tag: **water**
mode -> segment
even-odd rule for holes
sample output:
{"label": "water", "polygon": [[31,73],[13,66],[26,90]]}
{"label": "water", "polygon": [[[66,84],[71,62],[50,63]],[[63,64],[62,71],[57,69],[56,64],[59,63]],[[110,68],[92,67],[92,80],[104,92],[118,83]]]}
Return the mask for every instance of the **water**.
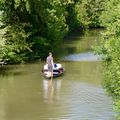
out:
{"label": "water", "polygon": [[96,55],[92,52],[84,52],[86,53],[72,54],[64,57],[63,60],[70,61],[101,61],[102,60],[100,55]]}
{"label": "water", "polygon": [[[50,81],[42,77],[41,70],[44,64],[44,62],[35,63],[31,64],[19,65],[9,65],[4,68],[1,72],[0,77],[0,120],[115,120],[114,113],[112,109],[112,102],[111,98],[106,95],[101,85],[102,77],[102,68],[101,61],[96,58],[100,58],[95,56],[91,51],[91,47],[95,39],[100,37],[99,31],[92,31],[87,34],[81,37],[79,34],[70,36],[67,42],[64,43],[63,51],[66,56],[62,57],[62,60],[59,60],[63,65],[65,69],[64,75],[53,80],[52,84],[50,84]],[[91,57],[85,57],[86,54],[91,55]],[[75,55],[76,57],[72,57]]]}

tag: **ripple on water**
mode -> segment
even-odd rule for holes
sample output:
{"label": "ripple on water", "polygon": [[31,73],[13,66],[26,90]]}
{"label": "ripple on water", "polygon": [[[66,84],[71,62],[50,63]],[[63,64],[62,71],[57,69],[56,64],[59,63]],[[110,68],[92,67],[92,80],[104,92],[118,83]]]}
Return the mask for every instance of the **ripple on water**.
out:
{"label": "ripple on water", "polygon": [[66,120],[68,119],[71,120],[113,120],[114,114],[114,112],[112,110],[112,102],[111,98],[107,97],[104,93],[103,89],[98,87],[93,86],[89,84],[79,83],[77,81],[75,86],[75,81],[73,86],[73,83],[67,87],[68,91],[72,91],[70,93],[66,94],[63,93],[63,95],[62,100],[64,104],[64,108],[66,108],[67,106],[68,112],[66,118]]}

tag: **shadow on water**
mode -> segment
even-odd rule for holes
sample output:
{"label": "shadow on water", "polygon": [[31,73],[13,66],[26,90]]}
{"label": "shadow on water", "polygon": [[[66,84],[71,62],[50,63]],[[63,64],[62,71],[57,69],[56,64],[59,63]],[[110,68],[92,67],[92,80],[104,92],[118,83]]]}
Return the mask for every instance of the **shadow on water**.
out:
{"label": "shadow on water", "polygon": [[9,75],[19,76],[25,74],[27,74],[23,72],[23,69],[24,65],[7,65],[7,67],[5,66],[1,68],[0,69],[0,76],[11,76]]}
{"label": "shadow on water", "polygon": [[63,42],[61,46],[60,46],[61,48],[59,52],[59,56],[62,57],[67,56],[73,54],[78,54],[92,51],[92,47],[95,42],[95,41],[99,41],[101,38],[101,32],[102,34],[101,30],[102,31],[101,29],[96,29],[98,30],[94,29],[96,30],[85,31],[83,35],[79,34],[81,33],[77,31],[77,32],[72,34],[65,38],[64,43]]}

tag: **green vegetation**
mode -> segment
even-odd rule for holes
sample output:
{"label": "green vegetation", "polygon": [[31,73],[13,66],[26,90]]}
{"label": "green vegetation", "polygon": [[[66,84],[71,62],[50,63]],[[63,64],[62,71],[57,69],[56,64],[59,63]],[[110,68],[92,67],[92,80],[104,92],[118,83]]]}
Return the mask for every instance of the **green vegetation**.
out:
{"label": "green vegetation", "polygon": [[45,58],[49,51],[56,52],[56,49],[58,49],[63,40],[63,39],[67,34],[69,32],[76,29],[77,28],[82,28],[79,30],[81,30],[86,27],[100,27],[99,15],[100,16],[101,15],[101,11],[103,11],[104,5],[103,6],[104,1],[102,0],[94,0],[94,2],[91,0],[37,0],[4,0],[0,0],[0,7],[1,15],[0,20],[1,36],[1,42],[0,47],[1,45],[0,54],[1,52],[0,58],[4,57],[9,59],[11,63],[19,63],[32,60]]}
{"label": "green vegetation", "polygon": [[107,91],[113,98],[115,102],[115,109],[119,111],[120,111],[120,47],[119,49],[120,41],[120,4],[119,0],[110,0],[110,1],[106,3],[105,13],[104,11],[101,17],[101,20],[103,24],[103,26],[105,26],[107,30],[105,34],[104,35],[104,39],[102,41],[101,46],[96,47],[96,49],[97,53],[102,54],[104,59],[105,70],[104,85]]}
{"label": "green vegetation", "polygon": [[5,39],[5,57],[9,58],[11,62],[15,63],[16,62],[21,62],[27,60],[32,60],[40,58],[44,58],[48,51],[54,51],[55,46],[57,46],[63,38],[67,31],[68,31],[68,27],[65,23],[65,16],[64,16],[66,5],[70,3],[66,3],[62,4],[62,2],[54,0],[55,1],[49,1],[43,0],[45,1],[34,0],[36,1],[30,0],[5,0],[1,0],[1,10],[3,11],[1,20],[4,25],[2,28],[4,27],[5,34],[3,34],[3,38]]}
{"label": "green vegetation", "polygon": [[119,46],[120,44],[120,4],[119,0],[111,0],[107,1],[103,0],[0,0],[0,58],[5,58],[9,59],[10,63],[21,63],[25,61],[28,61],[45,58],[49,51],[55,53],[57,48],[59,48],[63,40],[67,33],[72,31],[78,28],[82,31],[83,28],[91,28],[104,27],[108,30],[104,35],[101,46],[96,47],[96,51],[104,56],[105,74],[105,80],[104,85],[108,92],[112,95],[116,105],[116,109],[120,111],[120,56],[119,58],[120,52]]}

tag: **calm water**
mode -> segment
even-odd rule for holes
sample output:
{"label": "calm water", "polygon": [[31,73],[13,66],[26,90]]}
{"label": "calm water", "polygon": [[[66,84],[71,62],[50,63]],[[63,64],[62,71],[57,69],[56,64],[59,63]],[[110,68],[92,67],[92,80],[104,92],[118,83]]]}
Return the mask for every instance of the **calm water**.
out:
{"label": "calm water", "polygon": [[100,39],[100,31],[92,31],[82,36],[75,34],[71,35],[68,39],[64,44],[62,49],[65,55],[60,61],[63,65],[65,69],[65,74],[62,76],[54,79],[50,86],[50,81],[42,77],[41,72],[42,66],[45,64],[42,62],[32,64],[18,65],[6,66],[2,71],[0,75],[0,120],[115,120],[114,113],[112,109],[112,101],[110,97],[106,96],[103,89],[101,85],[102,75],[102,70],[101,61],[99,60],[99,56],[94,56],[91,51],[91,47],[94,41]]}

